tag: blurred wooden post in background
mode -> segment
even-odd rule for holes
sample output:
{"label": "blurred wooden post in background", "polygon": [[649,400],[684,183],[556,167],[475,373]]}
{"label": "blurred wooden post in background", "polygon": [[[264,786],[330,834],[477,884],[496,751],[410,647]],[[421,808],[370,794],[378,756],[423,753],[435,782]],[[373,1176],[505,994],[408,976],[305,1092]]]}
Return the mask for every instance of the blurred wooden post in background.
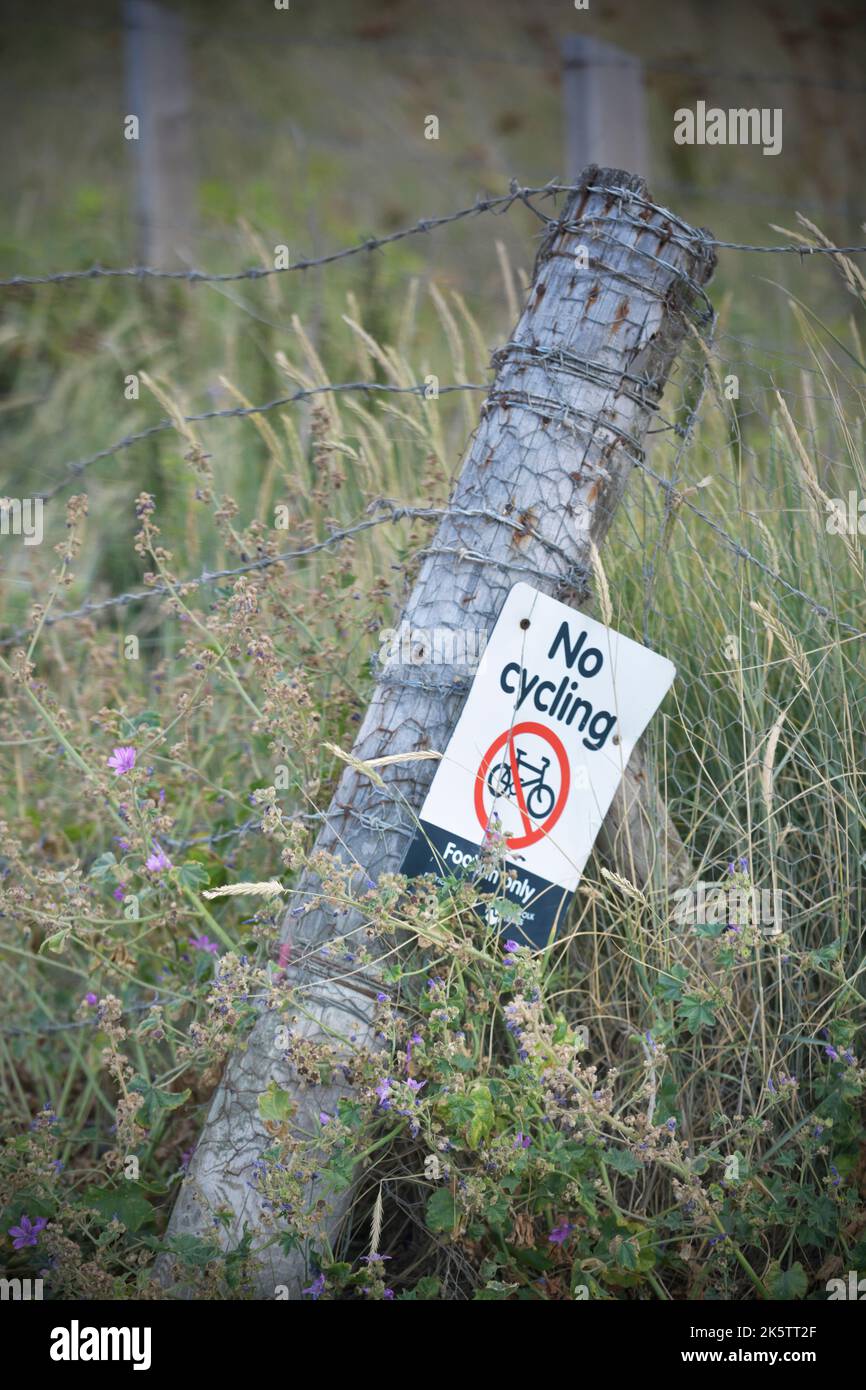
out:
{"label": "blurred wooden post in background", "polygon": [[562,41],[562,92],[564,132],[565,176],[569,180],[590,164],[636,171],[645,178],[650,178],[646,98],[641,60],[620,48],[595,38],[571,35]]}
{"label": "blurred wooden post in background", "polygon": [[127,112],[139,118],[139,139],[130,142],[136,164],[135,189],[137,238],[136,251],[140,264],[157,268],[179,268],[192,263],[194,220],[194,170],[189,75],[184,17],[153,0],[124,0],[123,15]]}

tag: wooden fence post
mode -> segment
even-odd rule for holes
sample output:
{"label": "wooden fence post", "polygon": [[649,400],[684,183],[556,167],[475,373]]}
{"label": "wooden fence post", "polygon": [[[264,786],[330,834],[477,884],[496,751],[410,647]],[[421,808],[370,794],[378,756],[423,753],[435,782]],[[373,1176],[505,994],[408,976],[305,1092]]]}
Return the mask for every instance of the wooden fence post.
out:
{"label": "wooden fence post", "polygon": [[[511,339],[496,355],[496,375],[451,501],[426,555],[403,617],[413,629],[490,630],[513,583],[520,578],[565,601],[584,602],[591,544],[600,545],[624,490],[685,330],[685,315],[713,271],[714,253],[691,229],[652,206],[642,179],[618,170],[589,168],[542,239],[527,303]],[[232,1247],[249,1227],[259,1254],[257,1284],[263,1298],[285,1284],[296,1298],[306,1273],[303,1254],[260,1249],[266,1235],[251,1174],[268,1142],[257,1111],[257,1098],[273,1079],[293,1095],[296,1131],[315,1134],[321,1110],[332,1113],[347,1084],[306,1087],[296,1079],[277,1046],[278,1018],[266,1012],[226,1068],[172,1215],[168,1234],[203,1233]],[[415,760],[383,768],[384,787],[346,768],[316,846],[356,865],[358,880],[398,870],[435,763]],[[360,760],[446,746],[466,692],[453,667],[401,665],[398,657],[384,667],[353,751]],[[293,1025],[294,1034],[313,1039],[353,1037],[357,1046],[373,1045],[375,969],[362,979],[328,978],[319,961],[299,968],[293,983],[303,993],[304,1013]],[[317,908],[292,922],[293,955],[311,959],[318,946],[364,920],[358,913],[337,923],[331,911]],[[345,1194],[334,1202],[329,1228],[335,1233],[351,1199]],[[217,1205],[234,1213],[228,1232],[212,1221]],[[157,1273],[166,1284],[174,1277],[170,1261],[162,1260]],[[307,875],[300,890],[314,895],[317,880]]]}
{"label": "wooden fence post", "polygon": [[566,175],[569,180],[590,164],[637,170],[645,179],[650,177],[646,101],[641,60],[620,48],[593,37],[570,35],[563,40],[561,48],[561,71]]}
{"label": "wooden fence post", "polygon": [[189,75],[186,42],[186,27],[182,16],[151,0],[123,0],[127,112],[139,118],[139,140],[131,142],[136,161],[135,182],[137,253],[140,264],[160,268],[178,268],[192,262],[194,227],[194,187]]}

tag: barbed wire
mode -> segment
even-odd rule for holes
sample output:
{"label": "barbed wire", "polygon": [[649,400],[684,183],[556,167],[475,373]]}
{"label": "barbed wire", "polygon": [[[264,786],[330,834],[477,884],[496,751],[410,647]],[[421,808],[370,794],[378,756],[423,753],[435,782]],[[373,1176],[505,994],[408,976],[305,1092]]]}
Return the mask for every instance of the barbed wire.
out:
{"label": "barbed wire", "polygon": [[480,197],[472,204],[449,214],[419,219],[416,223],[381,236],[372,236],[322,256],[302,259],[280,267],[251,267],[240,271],[220,273],[203,272],[195,269],[162,270],[144,266],[114,268],[97,265],[87,268],[35,276],[19,275],[0,280],[0,288],[13,288],[107,278],[150,279],[216,283],[261,279],[266,277],[325,266],[360,254],[374,251],[414,236],[425,234],[440,227],[488,212],[501,215],[516,202],[524,203],[545,224],[552,221],[530,203],[531,198],[554,196],[562,192],[575,191],[576,185],[564,185],[554,180],[543,186],[522,187],[513,179],[508,194],[485,198]]}
{"label": "barbed wire", "polygon": [[[216,409],[180,417],[176,420],[166,418],[131,434],[86,457],[66,464],[66,476],[50,488],[34,495],[44,501],[50,500],[84,473],[92,465],[127,449],[142,441],[169,430],[176,430],[180,424],[195,424],[217,419],[242,418],[258,415],[324,394],[362,393],[409,394],[424,396],[429,387],[423,382],[401,387],[393,384],[374,382],[351,382],[347,383],[331,383],[310,388],[301,388],[295,392],[259,405]],[[482,383],[456,383],[437,386],[438,395],[467,391],[482,391],[488,388]]]}
{"label": "barbed wire", "polygon": [[[416,223],[381,236],[372,236],[319,257],[306,257],[283,266],[258,266],[230,272],[208,272],[192,268],[171,270],[143,266],[107,267],[99,265],[38,275],[16,275],[0,279],[0,289],[11,289],[103,279],[165,280],[192,283],[226,283],[258,279],[326,266],[357,255],[374,251],[395,243],[486,212],[502,215],[516,203],[524,205],[548,227],[559,225],[559,219],[546,216],[531,200],[584,191],[599,191],[598,186],[566,183],[553,180],[544,185],[522,187],[513,179],[508,194],[477,198],[473,204],[452,213],[419,219]],[[792,243],[761,245],[723,240],[692,231],[685,241],[677,237],[679,244],[702,245],[712,249],[769,254],[795,254],[803,258],[815,255],[849,255],[866,253],[866,244],[837,245]],[[671,211],[647,200],[638,200],[676,222],[681,222]],[[604,192],[623,197],[623,189],[601,188]]]}
{"label": "barbed wire", "polygon": [[[373,237],[317,258],[301,260],[280,268],[257,268],[212,276],[197,270],[161,271],[139,266],[117,269],[95,266],[90,269],[0,281],[1,288],[120,276],[194,281],[256,279],[267,275],[327,265],[484,212],[505,213],[518,201],[531,209],[548,230],[558,227],[575,232],[593,223],[591,219],[566,220],[547,216],[530,201],[534,197],[548,198],[577,191],[578,186],[553,180],[541,186],[523,187],[512,179],[508,194],[476,200],[474,204],[447,215],[421,219],[417,223],[381,237]],[[38,495],[44,501],[53,498],[94,464],[168,430],[213,420],[255,416],[324,394],[359,392],[424,396],[427,382],[401,386],[390,383],[357,381],[306,387],[259,405],[226,407],[162,420],[131,433],[88,456],[67,463],[65,477]],[[836,246],[812,243],[759,246],[720,240],[694,230],[677,215],[647,197],[615,185],[589,183],[579,185],[582,191],[603,194],[620,202],[620,216],[642,231],[646,225],[624,206],[636,204],[665,218],[669,225],[668,239],[681,245],[702,245],[716,249],[773,253],[842,255],[865,252],[866,246]],[[177,584],[182,593],[248,573],[315,554],[381,523],[410,517],[430,519],[442,513],[438,508],[411,508],[390,500],[371,505],[379,510],[310,544],[272,555],[262,555],[239,566],[208,572]],[[691,500],[676,483],[653,470],[642,457],[635,455],[633,460],[677,505],[683,505],[721,537],[737,556],[760,569],[766,577],[806,603],[816,614],[859,636],[855,628],[762,561]],[[69,612],[46,616],[43,626],[50,627],[60,622],[93,617],[114,609],[158,598],[170,598],[174,590],[159,584],[91,602]],[[439,393],[490,390],[484,384],[464,382],[438,387]],[[0,641],[3,648],[29,635],[34,628],[21,628]]]}

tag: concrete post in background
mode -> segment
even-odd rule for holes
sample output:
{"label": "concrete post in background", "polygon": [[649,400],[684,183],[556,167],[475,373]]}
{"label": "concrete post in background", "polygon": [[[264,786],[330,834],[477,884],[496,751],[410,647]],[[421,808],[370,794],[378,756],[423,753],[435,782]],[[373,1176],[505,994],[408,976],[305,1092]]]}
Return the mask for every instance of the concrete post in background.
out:
{"label": "concrete post in background", "polygon": [[185,23],[182,16],[151,0],[124,0],[123,13],[127,113],[139,117],[138,141],[130,141],[135,166],[136,250],[140,264],[157,268],[178,268],[191,264],[193,249],[195,188],[189,77]]}
{"label": "concrete post in background", "polygon": [[571,35],[562,41],[562,86],[565,164],[564,175],[569,180],[590,164],[634,170],[647,179],[650,175],[646,95],[641,61],[624,50],[596,38]]}

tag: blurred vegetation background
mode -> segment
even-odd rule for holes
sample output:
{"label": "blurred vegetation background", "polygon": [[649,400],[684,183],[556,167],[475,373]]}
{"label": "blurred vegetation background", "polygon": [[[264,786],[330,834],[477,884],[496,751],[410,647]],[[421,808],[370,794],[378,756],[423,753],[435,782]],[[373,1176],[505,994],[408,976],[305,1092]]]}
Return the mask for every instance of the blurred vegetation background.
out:
{"label": "blurred vegetation background", "polygon": [[[187,24],[194,228],[185,263],[216,272],[273,263],[273,247],[286,244],[293,259],[316,255],[507,190],[510,177],[528,185],[576,174],[564,166],[559,44],[568,33],[594,34],[640,56],[646,68],[651,157],[650,190],[678,213],[727,241],[777,242],[769,224],[793,226],[799,209],[839,243],[858,239],[864,151],[864,35],[856,3],[607,3],[579,13],[568,3],[422,4],[409,0],[358,0],[324,6],[293,0],[288,12],[255,0],[210,5],[189,0],[167,6]],[[427,289],[459,293],[480,330],[465,366],[476,381],[514,318],[502,266],[520,295],[540,227],[529,213],[517,207],[501,218],[470,219],[329,268],[238,285],[140,285],[133,280],[29,289],[6,295],[0,357],[4,398],[0,419],[8,493],[21,496],[59,482],[67,464],[164,415],[150,391],[125,401],[123,377],[142,370],[172,386],[176,403],[188,413],[238,404],[232,390],[257,403],[286,392],[275,354],[297,350],[299,324],[333,381],[379,370],[342,319],[348,313],[384,344],[414,337],[417,371],[457,381],[459,366]],[[0,268],[5,275],[138,262],[134,169],[142,151],[122,135],[130,101],[122,3],[24,5],[4,5],[5,200],[0,215]],[[80,584],[96,597],[131,582],[132,499],[142,486],[181,503],[176,440],[169,434],[93,466],[87,476],[91,518],[110,513],[111,527],[92,523]],[[830,270],[794,258],[723,255],[713,298],[728,305],[728,330],[782,350],[790,327],[784,297],[767,281],[781,282],[841,324],[849,304]],[[687,147],[673,144],[673,111],[701,99],[720,106],[782,106],[784,152],[767,158],[756,147]],[[269,445],[247,422],[220,422],[205,432],[217,455],[217,478],[243,505],[257,503]],[[453,467],[474,414],[453,401],[441,403]],[[398,450],[387,484],[411,490],[419,459]],[[63,505],[48,508],[49,535],[63,533]],[[214,564],[220,555],[214,537],[204,534],[202,559]],[[440,139],[424,139],[424,117],[439,115]]]}

